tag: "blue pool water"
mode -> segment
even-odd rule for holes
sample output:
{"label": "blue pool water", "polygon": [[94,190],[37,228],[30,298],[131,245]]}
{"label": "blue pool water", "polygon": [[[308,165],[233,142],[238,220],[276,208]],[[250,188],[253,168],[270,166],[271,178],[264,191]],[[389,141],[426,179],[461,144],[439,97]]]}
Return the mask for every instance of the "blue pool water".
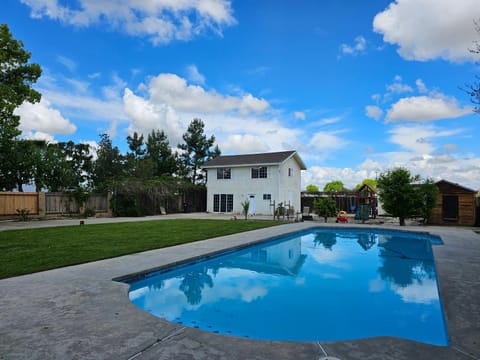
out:
{"label": "blue pool water", "polygon": [[392,336],[442,346],[449,345],[439,294],[431,244],[442,244],[439,238],[423,234],[369,229],[328,229],[322,228],[290,235],[241,250],[150,274],[139,280],[130,282],[130,300],[138,307],[158,317],[186,326],[229,335],[259,339],[303,341],[327,341],[350,340],[381,336]]}

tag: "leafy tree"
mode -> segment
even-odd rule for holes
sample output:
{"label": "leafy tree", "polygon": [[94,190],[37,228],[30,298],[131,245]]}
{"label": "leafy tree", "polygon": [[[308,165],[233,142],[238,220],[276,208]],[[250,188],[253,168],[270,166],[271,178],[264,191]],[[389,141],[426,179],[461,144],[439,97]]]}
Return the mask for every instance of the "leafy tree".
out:
{"label": "leafy tree", "polygon": [[136,132],[134,132],[133,136],[128,135],[127,138],[127,142],[132,153],[135,159],[140,159],[144,156],[146,152],[144,141],[144,136],[140,135]]}
{"label": "leafy tree", "polygon": [[153,163],[153,175],[158,177],[164,175],[171,175],[175,173],[177,169],[177,160],[172,153],[167,136],[163,131],[155,131],[153,130],[148,136],[146,144],[146,158]]}
{"label": "leafy tree", "polygon": [[59,143],[58,145],[61,149],[64,155],[67,164],[65,178],[65,187],[76,188],[82,187],[83,188],[90,188],[92,184],[93,160],[92,162],[93,157],[89,144],[75,144],[72,140],[65,143]]}
{"label": "leafy tree", "polygon": [[114,147],[110,138],[109,135],[104,133],[100,135],[101,139],[97,151],[97,158],[94,164],[93,171],[93,185],[96,190],[102,192],[108,191],[113,189],[115,181],[123,176],[123,158],[117,146]]}
{"label": "leafy tree", "polygon": [[127,135],[127,141],[128,145],[131,152],[127,153],[126,158],[125,169],[127,174],[135,176],[135,177],[147,179],[151,177],[153,164],[143,162],[146,151],[145,146],[144,140],[144,136],[134,132],[133,136]]}
{"label": "leafy tree", "polygon": [[432,179],[426,179],[420,186],[418,190],[420,192],[419,215],[423,217],[424,223],[428,223],[429,219],[433,216],[433,210],[437,204],[439,194],[439,190],[438,188]]}
{"label": "leafy tree", "polygon": [[64,180],[65,172],[68,171],[69,173],[68,167],[67,160],[61,148],[56,144],[48,144],[45,150],[42,155],[42,174],[38,177],[41,181],[43,185],[47,190],[52,192],[56,192],[64,190]]}
{"label": "leafy tree", "polygon": [[9,190],[13,189],[18,181],[14,170],[16,159],[14,155],[14,140],[22,133],[19,129],[20,117],[14,114],[14,110],[25,101],[33,103],[40,101],[41,95],[31,87],[41,75],[41,67],[37,64],[28,62],[31,56],[31,54],[23,48],[23,42],[13,39],[7,24],[0,24],[0,190],[4,189]]}
{"label": "leafy tree", "polygon": [[306,192],[309,193],[318,192],[319,190],[318,186],[311,184],[310,184],[306,186]]}
{"label": "leafy tree", "polygon": [[396,168],[381,174],[378,180],[378,186],[381,190],[379,193],[380,200],[385,211],[394,217],[398,217],[400,226],[405,226],[405,219],[417,215],[420,201],[420,194],[417,192],[413,183],[419,181],[419,175],[412,176],[408,170],[404,168]]}
{"label": "leafy tree", "polygon": [[28,185],[33,184],[37,176],[39,175],[38,168],[42,165],[40,155],[40,147],[46,143],[44,141],[26,140],[18,140],[13,143],[13,148],[14,152],[13,155],[15,159],[12,170],[15,172],[16,182],[16,187],[19,192],[23,192],[23,185]]}
{"label": "leafy tree", "polygon": [[334,180],[336,181],[333,181],[326,183],[323,189],[324,192],[339,192],[346,191],[346,189],[344,186],[343,182],[338,180]]}
{"label": "leafy tree", "polygon": [[207,161],[221,154],[220,149],[216,145],[214,149],[211,149],[215,141],[215,137],[212,135],[209,139],[204,133],[204,124],[202,120],[195,118],[190,124],[187,130],[183,135],[183,140],[186,142],[177,146],[184,152],[180,155],[182,166],[183,174],[185,178],[190,179],[193,184],[203,181],[203,174],[201,174],[200,169],[201,165]]}
{"label": "leafy tree", "polygon": [[34,158],[33,179],[33,183],[35,184],[36,192],[41,192],[45,187],[45,181],[46,173],[48,170],[46,158],[47,151],[48,145],[46,141],[42,140],[30,140],[32,144],[31,148],[32,152],[31,156]]}
{"label": "leafy tree", "polygon": [[326,223],[328,217],[333,217],[337,215],[338,211],[335,200],[334,199],[329,197],[328,197],[316,199],[315,200],[313,205],[314,211],[318,216],[323,217]]}
{"label": "leafy tree", "polygon": [[90,188],[92,184],[93,163],[89,145],[85,144],[76,144],[72,141],[55,144],[47,144],[46,149],[42,149],[41,158],[42,160],[41,169],[36,176],[36,181],[50,191],[55,192],[78,189]]}
{"label": "leafy tree", "polygon": [[376,191],[378,181],[374,179],[371,179],[367,178],[362,181],[362,183],[356,185],[356,190],[357,190],[362,186],[366,184],[372,188],[372,189]]}

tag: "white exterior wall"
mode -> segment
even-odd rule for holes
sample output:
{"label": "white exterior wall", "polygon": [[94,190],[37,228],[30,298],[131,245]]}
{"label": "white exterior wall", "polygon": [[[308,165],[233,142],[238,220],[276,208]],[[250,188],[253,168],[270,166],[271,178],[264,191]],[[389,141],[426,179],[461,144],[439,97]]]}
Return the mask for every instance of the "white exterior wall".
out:
{"label": "white exterior wall", "polygon": [[[277,202],[282,202],[283,204],[292,206],[296,212],[301,211],[301,171],[299,166],[293,157],[283,163],[279,168],[280,172],[279,177],[280,180],[279,185],[279,198]],[[288,176],[288,168],[292,169],[292,176]]]}
{"label": "white exterior wall", "polygon": [[208,169],[207,196],[207,212],[213,212],[213,194],[233,194],[233,213],[241,214],[243,210],[240,204],[247,199],[249,195],[255,195],[255,214],[273,214],[269,200],[263,200],[263,194],[271,194],[272,200],[278,196],[277,185],[278,182],[276,178],[278,171],[277,166],[267,166],[267,178],[251,179],[251,167],[231,167],[231,179],[217,179],[217,169]]}
{"label": "white exterior wall", "polygon": [[[280,165],[273,165],[267,166],[267,178],[251,179],[251,168],[259,166],[231,167],[231,179],[217,179],[217,168],[207,169],[207,212],[213,212],[213,194],[233,194],[233,213],[238,214],[242,214],[241,203],[247,199],[249,195],[255,195],[255,213],[260,215],[273,215],[273,207],[269,206],[274,200],[277,207],[280,202],[287,204],[289,200],[295,211],[300,211],[301,183],[301,171],[296,161],[292,158]],[[271,194],[271,200],[263,200],[263,194]],[[289,177],[288,172],[289,167],[293,169],[293,176]]]}

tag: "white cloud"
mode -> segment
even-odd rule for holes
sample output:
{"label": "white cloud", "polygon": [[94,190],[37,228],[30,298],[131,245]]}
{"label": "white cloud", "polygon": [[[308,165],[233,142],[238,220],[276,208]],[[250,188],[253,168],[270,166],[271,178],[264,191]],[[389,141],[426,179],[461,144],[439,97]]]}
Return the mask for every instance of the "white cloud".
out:
{"label": "white cloud", "polygon": [[362,36],[356,36],[355,40],[353,45],[341,44],[340,47],[340,51],[344,54],[350,55],[354,55],[354,56],[358,54],[364,53],[366,49],[366,39]]}
{"label": "white cloud", "polygon": [[111,78],[112,83],[109,85],[105,86],[101,88],[101,91],[105,99],[110,100],[117,101],[119,98],[119,94],[123,93],[123,92],[127,85],[127,83],[121,78],[116,74],[113,74],[112,79]]}
{"label": "white cloud", "polygon": [[306,117],[305,113],[300,111],[296,111],[295,113],[294,111],[294,115],[295,119],[304,120],[306,119]]}
{"label": "white cloud", "polygon": [[266,100],[257,98],[250,94],[246,94],[242,96],[230,96],[220,94],[212,90],[208,92],[200,86],[187,84],[186,80],[174,74],[161,74],[151,79],[149,86],[149,90],[151,99],[154,103],[161,104],[168,104],[178,110],[188,112],[213,113],[234,112],[238,112],[242,114],[255,113],[261,113],[265,111],[269,108],[269,104]]}
{"label": "white cloud", "polygon": [[75,62],[71,59],[67,57],[63,56],[57,56],[57,61],[63,65],[71,72],[75,71],[77,66]]}
{"label": "white cloud", "polygon": [[20,0],[31,8],[31,16],[36,19],[45,17],[62,22],[69,25],[83,27],[100,24],[119,29],[130,35],[147,37],[155,44],[162,44],[177,40],[188,40],[209,30],[221,36],[223,27],[234,25],[236,21],[233,14],[230,0],[191,0],[171,1],[103,0],[78,0],[78,6],[61,5],[58,1],[46,0]]}
{"label": "white cloud", "polygon": [[414,60],[425,61],[440,58],[450,61],[458,62],[475,60],[475,56],[468,51],[472,44],[478,37],[472,20],[480,18],[480,7],[477,0],[458,0],[453,3],[449,0],[397,0],[389,4],[388,8],[375,16],[373,23],[374,31],[382,34],[385,42],[399,46],[398,54],[408,60]]}
{"label": "white cloud", "polygon": [[49,134],[42,132],[36,131],[38,132],[30,131],[24,131],[26,132],[22,132],[22,134],[23,138],[31,140],[42,140],[46,142],[47,143],[54,143],[56,142],[53,136]]}
{"label": "white cloud", "polygon": [[398,94],[409,92],[411,92],[414,90],[410,86],[397,81],[397,82],[392,83],[394,84],[387,85],[387,91],[391,93]]}
{"label": "white cloud", "polygon": [[449,119],[471,114],[473,109],[470,107],[461,108],[456,99],[439,94],[435,96],[416,96],[403,98],[392,104],[387,113],[386,120],[388,122],[399,121],[408,121],[421,122],[445,119]]}
{"label": "white cloud", "polygon": [[342,137],[337,135],[339,132],[332,132],[321,131],[314,133],[310,140],[308,145],[312,149],[315,154],[316,158],[327,158],[334,152],[343,148],[347,146],[349,142]]}
{"label": "white cloud", "polygon": [[308,184],[314,184],[322,188],[328,182],[335,180],[341,180],[347,188],[353,188],[367,178],[375,178],[385,171],[397,167],[402,167],[407,169],[414,175],[419,174],[423,179],[430,178],[436,181],[444,179],[474,189],[479,189],[477,178],[480,171],[480,158],[468,157],[463,154],[459,153],[451,155],[441,154],[426,154],[420,155],[411,151],[407,152],[387,152],[372,154],[361,164],[353,168],[346,168],[319,166],[311,166],[302,174],[302,190]]}
{"label": "white cloud", "polygon": [[256,116],[231,116],[219,114],[214,116],[209,116],[206,125],[216,137],[220,147],[224,154],[232,154],[287,150],[298,149],[301,145],[301,137],[305,135],[302,130],[285,126],[282,122],[276,119],[268,119]]}
{"label": "white cloud", "polygon": [[96,72],[94,73],[88,74],[88,78],[92,79],[96,79],[101,77],[101,73],[100,72]]}
{"label": "white cloud", "polygon": [[200,73],[196,65],[192,64],[192,65],[187,66],[187,76],[190,81],[197,84],[204,85],[205,83],[205,76]]}
{"label": "white cloud", "polygon": [[341,121],[342,117],[338,116],[334,116],[336,117],[332,117],[324,118],[314,123],[312,125],[321,126],[329,125],[337,123]]}
{"label": "white cloud", "polygon": [[125,113],[130,118],[131,122],[128,129],[129,134],[136,131],[145,135],[155,129],[162,129],[167,135],[171,146],[174,147],[181,142],[182,135],[186,128],[174,108],[166,104],[156,104],[134,94],[131,90],[127,88],[123,97]]}
{"label": "white cloud", "polygon": [[417,79],[416,81],[416,85],[419,92],[422,93],[427,93],[428,91],[428,89],[424,83],[421,79]]}
{"label": "white cloud", "polygon": [[367,116],[376,120],[379,120],[383,114],[383,110],[380,107],[376,106],[370,105],[365,107],[365,112]]}
{"label": "white cloud", "polygon": [[400,146],[404,149],[417,154],[430,154],[435,151],[437,147],[433,144],[433,140],[437,138],[443,138],[452,136],[463,132],[463,129],[442,130],[431,125],[417,125],[413,126],[399,126],[395,127],[389,131],[391,135],[389,140],[394,143]]}
{"label": "white cloud", "polygon": [[28,133],[32,136],[33,132],[41,132],[37,136],[45,139],[49,136],[44,134],[73,134],[76,130],[76,126],[67,119],[63,117],[59,110],[52,108],[50,102],[43,97],[42,100],[38,103],[33,104],[25,102],[15,110],[15,114],[20,116],[20,124],[19,128],[24,132]]}
{"label": "white cloud", "polygon": [[125,84],[117,75],[113,75],[111,84],[101,88],[102,95],[94,93],[90,87],[90,82],[76,79],[59,76],[51,76],[48,69],[44,69],[45,72],[39,80],[37,85],[43,99],[48,99],[48,101],[61,111],[62,116],[84,120],[111,122],[125,121],[126,117],[123,108],[123,104],[122,97]]}
{"label": "white cloud", "polygon": [[227,95],[219,93],[214,90],[207,91],[201,86],[188,84],[186,80],[174,74],[161,74],[152,78],[142,91],[145,95],[140,95],[127,88],[123,97],[125,113],[131,120],[128,132],[136,131],[145,134],[154,129],[163,129],[168,136],[171,146],[175,147],[178,143],[183,142],[181,136],[186,130],[193,118],[200,118],[205,122],[205,134],[214,134],[217,142],[224,154],[232,154],[250,152],[278,151],[297,148],[302,143],[300,139],[304,134],[302,130],[289,128],[279,120],[271,117],[272,113],[269,103],[250,94],[241,94],[237,96]]}
{"label": "white cloud", "polygon": [[220,149],[228,153],[248,153],[267,152],[271,149],[261,136],[257,135],[247,134],[234,134],[227,137],[227,138],[219,143]]}

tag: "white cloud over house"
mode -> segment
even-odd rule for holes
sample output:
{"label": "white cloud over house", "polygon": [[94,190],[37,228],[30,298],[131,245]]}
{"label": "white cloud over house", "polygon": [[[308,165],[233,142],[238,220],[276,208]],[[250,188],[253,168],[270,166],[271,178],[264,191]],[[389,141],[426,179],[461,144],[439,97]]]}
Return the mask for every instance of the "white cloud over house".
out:
{"label": "white cloud over house", "polygon": [[242,92],[238,95],[223,94],[215,90],[206,90],[203,86],[190,84],[187,80],[175,74],[160,74],[152,78],[145,86],[143,94],[137,94],[126,87],[123,97],[125,113],[131,121],[127,132],[135,131],[146,134],[153,129],[163,129],[168,136],[171,146],[175,147],[178,143],[182,142],[182,135],[186,130],[190,122],[195,118],[201,118],[205,124],[205,133],[216,135],[216,140],[223,153],[239,153],[272,151],[292,149],[298,144],[303,131],[287,127],[278,119],[272,116],[270,104],[266,100],[258,98],[251,94]]}
{"label": "white cloud over house", "polygon": [[238,112],[242,114],[255,113],[261,113],[267,110],[269,105],[266,100],[257,98],[250,94],[239,96],[224,95],[212,90],[207,91],[202,86],[188,84],[187,80],[175,74],[161,74],[149,80],[148,91],[152,102],[159,104],[167,104],[181,111],[207,113]]}

